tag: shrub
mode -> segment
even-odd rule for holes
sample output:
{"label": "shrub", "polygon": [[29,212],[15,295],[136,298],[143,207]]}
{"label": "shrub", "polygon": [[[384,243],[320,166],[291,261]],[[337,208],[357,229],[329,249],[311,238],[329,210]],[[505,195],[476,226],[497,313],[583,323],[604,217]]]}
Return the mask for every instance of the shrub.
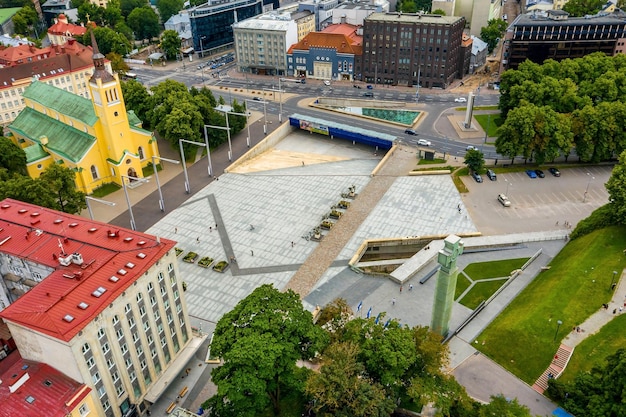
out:
{"label": "shrub", "polygon": [[571,239],[576,239],[592,232],[615,224],[615,221],[609,203],[594,210],[590,216],[580,221],[572,232],[570,236]]}

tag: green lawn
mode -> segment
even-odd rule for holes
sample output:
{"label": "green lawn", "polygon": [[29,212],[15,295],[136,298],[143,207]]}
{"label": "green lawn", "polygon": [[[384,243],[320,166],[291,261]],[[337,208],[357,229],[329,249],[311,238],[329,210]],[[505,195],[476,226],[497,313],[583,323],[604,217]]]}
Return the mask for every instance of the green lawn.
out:
{"label": "green lawn", "polygon": [[93,190],[91,196],[98,198],[105,197],[105,196],[114,192],[122,188],[118,185],[114,183],[109,183],[101,186]]}
{"label": "green lawn", "polygon": [[590,371],[593,366],[599,366],[604,363],[605,358],[610,355],[615,353],[619,348],[626,348],[626,338],[623,331],[626,327],[626,314],[622,314],[612,320],[602,328],[600,332],[588,337],[575,348],[574,353],[564,373],[560,378],[567,382],[572,382],[577,373]]}
{"label": "green lawn", "polygon": [[460,303],[473,310],[483,301],[486,300],[500,288],[506,281],[506,279],[497,279],[499,280],[488,281],[484,281],[476,282],[469,292],[460,300]]}
{"label": "green lawn", "polygon": [[432,160],[421,159],[419,160],[418,165],[441,164],[447,163],[445,159],[437,158],[436,158]]}
{"label": "green lawn", "polygon": [[457,300],[458,298],[471,284],[470,280],[463,274],[459,272],[457,279],[457,283],[456,285],[454,299]]}
{"label": "green lawn", "polygon": [[470,264],[463,270],[471,279],[475,281],[483,279],[504,277],[508,277],[512,271],[521,268],[529,258],[519,258],[515,259],[509,259],[498,261],[483,262]]}
{"label": "green lawn", "polygon": [[498,127],[502,125],[504,121],[499,114],[485,114],[483,115],[474,115],[474,117],[484,130],[486,130],[488,137],[494,137],[497,135],[497,131]]}
{"label": "green lawn", "polygon": [[489,326],[477,339],[479,343],[473,345],[489,357],[531,385],[550,363],[561,341],[553,340],[557,326],[556,321],[562,319],[561,334],[584,321],[610,299],[611,294],[609,290],[613,271],[621,271],[626,265],[626,258],[622,252],[626,245],[626,227],[616,226],[599,230],[570,242],[566,246],[552,261],[550,270],[543,271],[511,303]]}

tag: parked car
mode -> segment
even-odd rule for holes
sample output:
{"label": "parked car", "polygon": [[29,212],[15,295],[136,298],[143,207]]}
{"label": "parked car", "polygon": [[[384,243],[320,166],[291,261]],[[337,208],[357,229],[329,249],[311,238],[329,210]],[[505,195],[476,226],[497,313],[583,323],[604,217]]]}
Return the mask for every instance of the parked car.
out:
{"label": "parked car", "polygon": [[526,174],[532,179],[538,178],[537,177],[537,175],[534,170],[529,170],[531,169],[527,170],[526,169]]}
{"label": "parked car", "polygon": [[404,133],[410,135],[417,135],[417,132],[413,129],[406,129]]}
{"label": "parked car", "polygon": [[418,145],[425,146],[431,146],[431,142],[425,139],[419,139],[417,142]]}
{"label": "parked car", "polygon": [[467,102],[467,99],[464,97],[458,97],[460,98],[455,98],[454,101],[459,103],[463,103]]}
{"label": "parked car", "polygon": [[483,181],[481,176],[477,173],[473,171],[471,173],[472,178],[478,183],[482,183]]}
{"label": "parked car", "polygon": [[504,194],[499,194],[497,200],[505,207],[510,207],[511,203],[507,196]]}
{"label": "parked car", "polygon": [[373,89],[373,86],[372,85],[367,85],[367,89],[371,89],[369,90]]}
{"label": "parked car", "polygon": [[253,100],[256,101],[262,101],[264,100],[260,97],[253,97]]}
{"label": "parked car", "polygon": [[469,145],[466,147],[466,151],[474,150],[478,150],[477,149],[475,146]]}
{"label": "parked car", "polygon": [[545,178],[545,175],[543,171],[539,169],[536,169],[535,171],[536,175],[540,178]]}
{"label": "parked car", "polygon": [[366,92],[362,94],[364,95],[362,96],[367,97],[374,97],[374,93],[372,92]]}
{"label": "parked car", "polygon": [[548,169],[548,170],[552,175],[556,177],[560,177],[561,173],[560,172],[557,168],[553,167],[552,167]]}
{"label": "parked car", "polygon": [[329,80],[325,80],[323,81],[324,85],[329,86],[331,85],[331,82]]}
{"label": "parked car", "polygon": [[496,181],[497,179],[496,173],[493,170],[489,169],[488,169],[486,173],[487,177],[492,181]]}

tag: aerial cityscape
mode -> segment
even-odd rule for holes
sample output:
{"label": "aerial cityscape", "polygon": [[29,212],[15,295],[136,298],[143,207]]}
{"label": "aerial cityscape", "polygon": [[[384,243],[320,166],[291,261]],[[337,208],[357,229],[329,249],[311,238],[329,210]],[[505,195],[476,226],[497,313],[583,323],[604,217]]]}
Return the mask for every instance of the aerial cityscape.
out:
{"label": "aerial cityscape", "polygon": [[0,416],[119,417],[146,416],[460,416],[567,416],[616,417],[626,415],[623,393],[626,382],[626,279],[626,62],[626,14],[614,0],[354,0],[191,0],[5,0],[0,9],[0,332]]}

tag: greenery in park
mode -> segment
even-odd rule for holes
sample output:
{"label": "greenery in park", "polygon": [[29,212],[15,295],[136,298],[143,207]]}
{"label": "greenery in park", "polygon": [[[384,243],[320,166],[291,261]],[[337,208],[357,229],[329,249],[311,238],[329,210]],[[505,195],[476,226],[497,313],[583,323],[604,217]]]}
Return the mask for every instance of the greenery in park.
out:
{"label": "greenery in park", "polygon": [[33,29],[39,21],[38,15],[34,8],[32,4],[26,4],[13,16],[12,20],[14,27],[14,33],[19,35],[28,36],[33,34]]}
{"label": "greenery in park", "polygon": [[73,3],[77,4],[77,11],[79,22],[86,24],[90,21],[95,22],[98,27],[115,27],[118,23],[123,22],[123,18],[120,7],[120,2],[117,0],[113,0],[108,2],[106,7],[100,7],[86,0],[81,1],[74,1]]}
{"label": "greenery in park", "polygon": [[22,148],[16,145],[8,138],[0,136],[0,168],[4,168],[10,173],[14,173],[22,175],[27,175],[26,162],[26,155]]}
{"label": "greenery in park", "polygon": [[149,4],[147,0],[120,0],[120,7],[121,13],[124,18],[127,18],[130,13],[136,8],[140,8]]}
{"label": "greenery in park", "polygon": [[474,281],[493,278],[508,277],[511,273],[513,271],[522,267],[527,262],[529,258],[517,258],[515,259],[509,259],[494,261],[472,263],[466,266],[463,271],[466,274]]}
{"label": "greenery in park", "polygon": [[108,184],[104,184],[93,190],[92,194],[91,194],[93,197],[100,198],[104,197],[114,192],[119,190],[122,187],[117,184],[113,183],[106,183]]}
{"label": "greenery in park", "polygon": [[459,271],[457,278],[457,283],[455,288],[455,292],[454,299],[458,301],[458,298],[472,283],[467,277],[466,275],[460,272]]}
{"label": "greenery in park", "polygon": [[609,209],[613,215],[613,219],[620,224],[626,224],[626,150],[620,155],[619,162],[613,169],[611,176],[605,186],[609,194]]}
{"label": "greenery in park", "polygon": [[[624,399],[624,392],[626,388],[626,349],[622,347],[595,366],[588,372],[579,373],[572,383],[558,380],[551,380],[547,391],[548,395],[559,402],[566,410],[575,415],[592,417],[623,416],[625,408]],[[623,339],[623,327],[618,336]]]}
{"label": "greenery in park", "polygon": [[499,40],[503,37],[508,25],[504,20],[500,19],[492,19],[487,22],[487,26],[481,28],[480,39],[487,43],[488,47],[488,53],[491,54],[497,45]]}
{"label": "greenery in park", "polygon": [[598,332],[592,335],[588,335],[576,348],[564,372],[558,379],[562,383],[573,383],[578,374],[587,374],[592,371],[593,367],[602,364],[605,358],[615,353],[621,348],[625,348],[626,346],[623,332],[626,327],[626,314],[622,314],[615,317]]}
{"label": "greenery in park", "polygon": [[499,126],[501,126],[504,121],[498,114],[493,114],[489,115],[485,114],[479,115],[474,115],[474,118],[487,133],[487,137],[496,137],[497,135]]}
{"label": "greenery in park", "polygon": [[464,164],[468,166],[468,168],[475,172],[479,173],[483,170],[485,163],[484,157],[483,153],[479,150],[475,149],[471,149],[466,152],[465,157]]}
{"label": "greenery in park", "polygon": [[411,13],[415,13],[421,11],[427,12],[431,10],[432,4],[432,0],[399,0],[396,6],[396,10],[400,12]]}
{"label": "greenery in park", "polygon": [[111,52],[106,55],[106,57],[111,63],[111,67],[113,72],[120,74],[124,74],[129,71],[130,67],[128,65],[124,60],[123,56],[114,52]]}
{"label": "greenery in park", "polygon": [[57,164],[52,164],[46,168],[37,180],[41,181],[46,184],[48,191],[54,198],[54,205],[49,207],[61,211],[74,214],[78,213],[86,208],[85,193],[77,190],[75,180],[76,175],[74,170]]}
{"label": "greenery in park", "polygon": [[161,36],[161,48],[164,52],[168,60],[177,59],[180,53],[181,44],[181,40],[177,32],[173,30],[165,30]]}
{"label": "greenery in park", "polygon": [[[204,87],[199,90],[195,88],[188,90],[185,85],[173,80],[167,80],[152,88],[150,95],[143,85],[136,81],[130,80],[121,84],[127,109],[132,110],[144,123],[144,128],[155,129],[161,137],[165,138],[175,149],[179,149],[179,142],[180,138],[204,144],[204,125],[226,127],[226,115],[222,112],[216,111],[217,101],[210,90]],[[209,144],[213,149],[228,140],[228,135],[226,129],[212,129],[207,129]],[[228,117],[231,136],[236,134],[246,127],[246,117],[229,114]],[[184,143],[183,147],[186,157],[196,152],[199,147]],[[245,113],[245,106],[233,99],[232,108],[235,113]]]}
{"label": "greenery in park", "polygon": [[157,8],[159,12],[159,16],[161,17],[161,21],[164,23],[172,16],[176,14],[183,9],[183,5],[184,1],[182,0],[157,0]]}
{"label": "greenery in park", "polygon": [[550,363],[560,341],[554,341],[557,319],[563,322],[561,329],[570,329],[579,325],[609,300],[612,294],[609,290],[613,271],[621,271],[626,265],[626,260],[622,253],[623,249],[626,245],[626,226],[614,226],[598,230],[569,242],[551,262],[551,269],[541,272],[482,333],[478,338],[477,348],[526,382],[532,384]]}
{"label": "greenery in park", "polygon": [[[211,354],[223,358],[224,364],[213,371],[212,377],[217,386],[217,394],[202,405],[215,416],[263,416],[294,417],[311,412],[321,416],[389,417],[397,404],[419,412],[425,403],[434,403],[440,415],[454,417],[485,417],[493,415],[530,416],[528,409],[513,401],[494,398],[492,403],[484,406],[473,401],[453,377],[443,371],[447,363],[447,347],[441,343],[441,337],[422,327],[401,326],[396,320],[385,320],[383,312],[377,325],[374,319],[355,318],[351,309],[344,300],[336,300],[321,311],[317,325],[312,325],[312,315],[303,309],[300,299],[293,291],[281,292],[269,285],[263,285],[255,290],[217,323]],[[296,360],[319,356],[321,366],[318,372],[296,366]]]}
{"label": "greenery in park", "polygon": [[506,282],[506,278],[491,280],[474,282],[474,284],[468,292],[459,302],[463,305],[471,309],[475,309],[482,302],[488,299]]}
{"label": "greenery in park", "polygon": [[223,358],[224,364],[212,372],[212,380],[217,386],[217,394],[208,400],[203,406],[211,407],[213,416],[256,416],[265,409],[271,407],[276,415],[280,414],[281,393],[294,392],[303,392],[303,375],[296,365],[297,360],[313,358],[315,354],[323,349],[328,338],[321,328],[315,326],[310,312],[304,310],[298,295],[291,290],[280,292],[271,285],[262,285],[254,290],[249,296],[239,302],[232,311],[225,314],[217,323],[211,348],[213,355]]}
{"label": "greenery in park", "polygon": [[159,23],[159,17],[153,9],[148,5],[139,8],[135,8],[128,16],[127,21],[128,26],[132,29],[135,35],[138,40],[149,40],[155,37],[158,37],[161,31],[161,27]]}
{"label": "greenery in park", "polygon": [[497,152],[512,158],[519,155],[535,159],[539,164],[552,160],[561,154],[568,155],[573,148],[582,162],[597,162],[613,158],[626,148],[626,100],[626,57],[622,55],[610,57],[599,52],[577,59],[568,59],[561,61],[547,60],[541,65],[527,61],[519,65],[518,70],[508,70],[502,74],[500,88],[500,108],[505,121],[499,129],[496,145]]}
{"label": "greenery in park", "polygon": [[81,43],[87,46],[92,46],[91,39],[91,32],[93,31],[100,53],[107,55],[112,52],[113,52],[119,55],[123,55],[133,47],[125,36],[116,32],[116,31],[107,27],[97,27],[89,30],[82,37]]}
{"label": "greenery in park", "polygon": [[582,17],[586,15],[593,15],[599,12],[607,2],[604,0],[569,0],[563,5],[563,10],[570,14],[573,17]]}

